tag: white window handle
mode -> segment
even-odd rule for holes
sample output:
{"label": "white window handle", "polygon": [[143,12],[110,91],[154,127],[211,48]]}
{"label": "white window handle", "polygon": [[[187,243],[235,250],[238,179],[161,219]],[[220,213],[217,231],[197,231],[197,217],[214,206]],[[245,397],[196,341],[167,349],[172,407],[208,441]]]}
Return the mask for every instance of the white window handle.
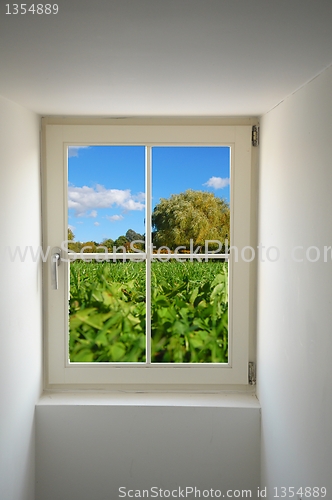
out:
{"label": "white window handle", "polygon": [[52,271],[51,270],[52,277],[52,288],[56,290],[58,290],[58,266],[60,265],[61,259],[61,249],[57,247],[52,249],[52,255],[51,261]]}

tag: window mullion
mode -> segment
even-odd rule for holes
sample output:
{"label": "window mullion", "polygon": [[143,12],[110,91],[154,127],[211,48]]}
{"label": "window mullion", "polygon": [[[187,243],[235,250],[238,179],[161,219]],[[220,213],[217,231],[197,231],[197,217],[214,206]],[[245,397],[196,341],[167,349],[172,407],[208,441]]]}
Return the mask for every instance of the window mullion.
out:
{"label": "window mullion", "polygon": [[152,196],[151,165],[152,147],[146,146],[146,172],[145,177],[146,181],[145,220],[145,227],[146,233],[145,237],[146,253],[146,363],[151,365],[151,256],[153,252],[152,243],[151,213]]}

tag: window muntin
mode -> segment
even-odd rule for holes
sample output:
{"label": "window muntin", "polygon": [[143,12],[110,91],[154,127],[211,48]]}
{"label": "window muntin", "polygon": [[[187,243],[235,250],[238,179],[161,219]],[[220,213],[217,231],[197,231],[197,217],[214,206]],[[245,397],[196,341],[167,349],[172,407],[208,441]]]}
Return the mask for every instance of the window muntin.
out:
{"label": "window muntin", "polygon": [[[66,180],[65,172],[67,149],[68,145],[109,144],[147,144],[148,146],[177,144],[182,145],[226,146],[232,149],[232,198],[237,200],[234,206],[232,223],[233,245],[242,248],[250,243],[250,204],[251,160],[250,141],[251,127],[235,126],[130,126],[46,125],[46,165],[44,177],[44,186],[47,202],[46,218],[44,217],[44,239],[46,246],[58,246],[58,242],[66,239],[66,214],[63,208],[65,204]],[[176,384],[187,387],[197,383],[201,386],[227,384],[247,384],[249,319],[250,264],[242,262],[236,262],[230,277],[233,290],[229,300],[235,310],[241,310],[241,315],[233,314],[230,320],[232,333],[230,340],[229,363],[220,365],[192,365],[167,367],[157,364],[141,371],[137,365],[124,370],[101,364],[96,365],[76,363],[69,365],[66,359],[66,344],[69,340],[62,337],[66,327],[66,306],[65,291],[68,285],[68,266],[61,266],[59,292],[51,291],[51,271],[49,265],[45,278],[47,298],[47,309],[46,324],[48,331],[47,343],[48,357],[48,384],[92,384],[139,385],[152,384],[164,386]]]}

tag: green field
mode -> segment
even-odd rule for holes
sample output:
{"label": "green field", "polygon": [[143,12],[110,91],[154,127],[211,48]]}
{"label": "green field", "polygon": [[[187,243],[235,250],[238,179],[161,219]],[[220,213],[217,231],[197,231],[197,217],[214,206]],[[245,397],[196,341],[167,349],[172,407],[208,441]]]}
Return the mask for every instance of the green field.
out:
{"label": "green field", "polygon": [[[153,262],[151,277],[151,362],[212,363],[225,363],[228,358],[228,270],[227,263],[217,261],[201,262],[180,262],[172,260],[168,262]],[[70,362],[145,362],[145,327],[146,317],[145,262],[123,262],[109,263],[76,261],[70,264],[69,337]]]}

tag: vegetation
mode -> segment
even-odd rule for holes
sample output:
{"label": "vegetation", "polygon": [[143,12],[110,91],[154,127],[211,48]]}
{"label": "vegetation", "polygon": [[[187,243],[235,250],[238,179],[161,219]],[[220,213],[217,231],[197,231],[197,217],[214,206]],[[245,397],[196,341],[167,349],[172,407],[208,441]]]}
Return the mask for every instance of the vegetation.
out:
{"label": "vegetation", "polygon": [[160,202],[155,208],[152,215],[152,223],[155,231],[153,240],[157,247],[166,246],[172,250],[181,245],[188,247],[192,238],[194,245],[204,246],[206,240],[217,240],[222,243],[229,238],[230,211],[227,203],[210,192],[188,190],[182,193],[173,195],[168,199],[161,198]]}
{"label": "vegetation", "polygon": [[[227,362],[228,350],[228,332],[227,263],[211,262],[204,263],[172,261],[168,262],[153,262],[152,267],[151,314],[152,328],[152,362],[171,362],[202,363]],[[70,358],[72,362],[145,362],[145,319],[146,315],[145,288],[145,262],[88,263],[77,261],[71,264],[70,303]]]}
{"label": "vegetation", "polygon": [[[228,270],[227,263],[212,260],[203,263],[186,261],[182,262],[172,259],[167,262],[152,262],[151,282],[151,362],[190,363],[205,363],[228,362]],[[143,362],[146,358],[146,317],[145,262],[85,262],[78,260],[70,264],[70,342],[69,349],[71,362]],[[152,222],[154,228],[153,241],[157,248],[164,245],[172,251],[182,245],[189,249],[191,239],[194,245],[204,247],[205,240],[216,240],[222,243],[229,237],[230,214],[228,204],[212,193],[190,190],[159,201],[153,212]],[[68,229],[68,249],[74,252],[90,252],[106,251],[98,246],[106,247],[111,252],[131,251],[131,242],[144,240],[144,236],[130,229],[115,240],[106,239],[101,243],[93,242],[75,242],[73,232]],[[144,243],[134,243],[137,249],[144,250]]]}
{"label": "vegetation", "polygon": [[69,346],[70,354],[70,360],[74,362],[143,361],[145,354],[145,263],[139,263],[135,265],[128,263],[104,263],[75,261],[70,266],[70,290],[69,313],[70,342]]}
{"label": "vegetation", "polygon": [[[113,252],[114,248],[118,252],[123,252],[123,247],[127,253],[128,252],[132,251],[130,245],[133,241],[137,241],[144,242],[144,236],[138,233],[131,229],[127,230],[126,235],[119,236],[116,240],[110,239],[105,239],[100,243],[94,242],[96,241],[79,242],[74,241],[75,237],[73,231],[70,229],[68,229],[68,250],[72,252],[78,253],[82,252],[87,253],[105,252],[105,248],[107,248],[108,252]],[[144,243],[135,243],[135,248],[139,249],[144,250]]]}
{"label": "vegetation", "polygon": [[227,264],[219,262],[207,262],[207,263],[171,261],[167,263],[156,262],[152,264],[151,321],[152,349],[152,360],[158,362],[192,362],[203,363],[227,362],[228,342],[228,271]]}

